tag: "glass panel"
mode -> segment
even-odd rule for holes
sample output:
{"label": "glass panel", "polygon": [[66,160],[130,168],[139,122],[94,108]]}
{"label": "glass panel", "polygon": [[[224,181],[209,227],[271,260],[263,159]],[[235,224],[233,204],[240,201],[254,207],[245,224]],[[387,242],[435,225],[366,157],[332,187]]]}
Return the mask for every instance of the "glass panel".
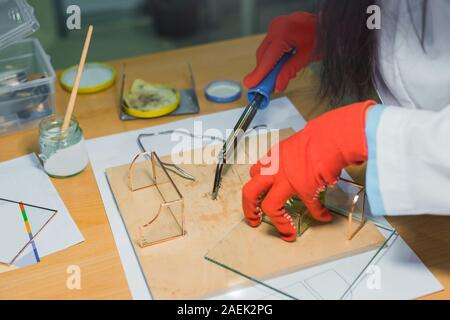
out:
{"label": "glass panel", "polygon": [[[269,292],[266,298],[301,299],[351,299],[353,288],[364,274],[367,267],[374,263],[382,250],[395,240],[396,231],[389,226],[380,224],[363,216],[365,199],[363,187],[343,179],[337,187],[328,189],[321,201],[336,215],[330,224],[313,223],[304,228],[295,242],[291,243],[284,242],[279,238],[278,233],[267,218],[258,228],[250,228],[244,220],[238,224],[205,255],[206,259],[257,283],[259,287],[263,287]],[[348,213],[353,206],[355,219],[351,221],[353,236],[350,241],[348,237],[349,224]],[[301,214],[295,217],[308,221],[309,216],[297,198]]]}
{"label": "glass panel", "polygon": [[[347,216],[351,210],[353,214],[353,219],[360,221],[363,220],[362,214],[364,211],[365,198],[364,187],[360,185],[345,179],[341,179],[338,183],[336,187],[327,189],[325,196],[323,200],[325,206],[334,212],[342,214]],[[354,206],[352,211],[353,201],[355,201]]]}

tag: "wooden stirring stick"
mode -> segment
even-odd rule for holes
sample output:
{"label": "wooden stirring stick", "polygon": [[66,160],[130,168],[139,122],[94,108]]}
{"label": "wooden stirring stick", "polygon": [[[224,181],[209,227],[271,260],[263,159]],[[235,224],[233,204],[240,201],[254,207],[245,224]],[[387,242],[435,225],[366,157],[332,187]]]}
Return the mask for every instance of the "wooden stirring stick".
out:
{"label": "wooden stirring stick", "polygon": [[80,61],[78,67],[74,84],[71,93],[69,102],[66,111],[63,123],[61,130],[64,131],[69,127],[70,120],[72,116],[73,111],[81,78],[85,63],[90,43],[93,30],[93,26],[91,24],[88,29]]}

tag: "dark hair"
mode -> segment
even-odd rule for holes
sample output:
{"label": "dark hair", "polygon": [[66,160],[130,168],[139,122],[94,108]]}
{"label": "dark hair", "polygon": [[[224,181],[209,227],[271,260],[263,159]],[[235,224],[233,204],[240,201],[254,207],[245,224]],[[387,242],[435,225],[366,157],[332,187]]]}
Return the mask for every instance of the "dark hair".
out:
{"label": "dark hair", "polygon": [[[369,16],[366,9],[377,2],[374,0],[324,0],[319,5],[319,13],[317,38],[315,51],[322,57],[323,65],[320,77],[321,83],[319,93],[320,97],[331,99],[331,104],[336,104],[342,101],[344,97],[350,94],[359,99],[365,98],[370,94],[374,64],[377,58],[377,52],[376,29],[369,29],[366,24]],[[427,0],[422,1],[422,28],[420,38],[421,43],[424,50],[423,38],[425,33]],[[412,12],[408,2],[408,11]]]}

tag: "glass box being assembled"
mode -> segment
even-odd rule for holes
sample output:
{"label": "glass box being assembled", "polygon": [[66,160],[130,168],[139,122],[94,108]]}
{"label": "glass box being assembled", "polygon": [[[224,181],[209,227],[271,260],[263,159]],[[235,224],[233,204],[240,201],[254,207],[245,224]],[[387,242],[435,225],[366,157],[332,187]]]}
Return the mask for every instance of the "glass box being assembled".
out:
{"label": "glass box being assembled", "polygon": [[[365,198],[365,187],[361,185],[344,178],[340,178],[340,187],[332,188],[327,188],[326,192],[321,193],[320,200],[326,207],[335,212],[348,216],[347,239],[350,241],[363,226],[366,220],[364,216]],[[297,229],[297,236],[299,237],[310,227],[320,223],[313,219],[305,205],[298,196],[294,196],[286,202],[284,208],[291,217]],[[262,221],[273,225],[269,217],[265,214]],[[354,229],[354,221],[360,222]],[[261,202],[265,199],[265,194],[261,198]]]}

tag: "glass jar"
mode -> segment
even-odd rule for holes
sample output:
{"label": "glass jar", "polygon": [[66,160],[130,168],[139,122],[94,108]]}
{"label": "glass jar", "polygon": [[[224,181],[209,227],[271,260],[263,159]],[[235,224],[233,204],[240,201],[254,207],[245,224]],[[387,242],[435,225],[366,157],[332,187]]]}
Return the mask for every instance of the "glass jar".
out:
{"label": "glass jar", "polygon": [[42,120],[39,125],[39,140],[40,152],[39,157],[42,161],[45,172],[52,177],[61,178],[70,177],[78,174],[82,172],[89,162],[82,130],[79,125],[76,119],[72,118],[67,129],[63,131],[61,130],[63,121],[63,117],[53,115]]}

